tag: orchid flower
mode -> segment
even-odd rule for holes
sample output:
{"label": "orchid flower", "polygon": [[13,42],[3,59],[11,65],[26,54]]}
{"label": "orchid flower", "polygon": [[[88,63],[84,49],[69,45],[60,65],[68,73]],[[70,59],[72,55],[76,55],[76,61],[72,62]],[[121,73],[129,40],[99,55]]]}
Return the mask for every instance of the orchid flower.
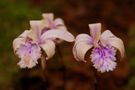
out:
{"label": "orchid flower", "polygon": [[19,58],[21,58],[20,62],[18,64],[21,68],[25,68],[26,67],[31,68],[37,64],[38,62],[37,61],[41,56],[41,50],[37,43],[33,41],[29,38],[27,36],[30,31],[27,30],[25,31],[17,38],[13,41],[13,48],[16,55],[18,55]]}
{"label": "orchid flower", "polygon": [[92,62],[94,67],[99,71],[103,73],[104,72],[113,71],[111,70],[115,69],[116,65],[117,65],[115,61],[116,61],[116,57],[115,57],[117,49],[119,51],[120,51],[121,56],[123,59],[124,55],[124,45],[122,40],[114,35],[114,34],[110,33],[112,32],[108,30],[104,31],[101,35],[101,23],[98,23],[94,24],[89,24],[90,32],[91,36],[90,36],[87,34],[81,34],[76,37],[75,44],[73,48],[73,52],[74,56],[77,61],[82,61],[86,62],[85,57],[86,54],[88,50],[92,49],[91,56],[90,54],[91,62]]}
{"label": "orchid flower", "polygon": [[20,62],[17,64],[22,68],[31,68],[35,66],[38,62],[37,60],[43,55],[43,51],[46,55],[45,59],[47,60],[51,58],[55,53],[55,44],[57,44],[53,41],[58,38],[59,39],[69,42],[73,42],[74,40],[74,36],[66,30],[57,30],[55,29],[45,30],[46,26],[46,22],[45,24],[44,20],[41,20],[37,21],[30,21],[30,23],[31,29],[29,30],[24,31],[22,34],[13,41],[13,48],[16,55],[18,55],[19,58],[21,58]]}
{"label": "orchid flower", "polygon": [[[49,30],[58,30],[67,31],[67,29],[65,25],[64,26],[64,21],[60,18],[58,18],[54,19],[54,17],[53,13],[43,13],[42,15],[43,19],[43,23],[46,23],[44,24],[45,26],[43,32]],[[53,40],[57,43],[60,43],[64,40],[58,39]]]}
{"label": "orchid flower", "polygon": [[43,15],[42,13],[43,21],[45,24],[45,29],[48,29],[46,30],[50,29],[49,30],[52,29],[62,30],[66,30],[67,32],[66,26],[65,28],[64,21],[60,18],[58,18],[54,19],[54,15],[51,13],[43,13]]}

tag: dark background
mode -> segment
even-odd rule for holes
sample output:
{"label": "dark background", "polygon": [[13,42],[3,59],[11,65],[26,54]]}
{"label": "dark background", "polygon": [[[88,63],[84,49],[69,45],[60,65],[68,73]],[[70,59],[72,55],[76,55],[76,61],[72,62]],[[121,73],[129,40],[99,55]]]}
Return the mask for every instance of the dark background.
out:
{"label": "dark background", "polygon": [[[135,31],[135,0],[1,0],[0,3],[0,90],[94,90],[96,86],[97,90],[135,90]],[[102,74],[98,72],[95,77],[95,72],[93,68],[89,58],[89,54],[86,56],[88,63],[76,62],[72,55],[72,51],[73,43],[68,43],[64,42],[57,46],[56,53],[54,57],[48,61],[45,70],[41,70],[40,59],[38,65],[32,69],[21,69],[17,66],[17,62],[20,61],[18,57],[14,55],[12,48],[12,42],[14,38],[15,38],[25,30],[29,28],[29,20],[37,20],[42,19],[41,14],[49,12],[54,13],[56,18],[61,17],[65,22],[65,24],[70,32],[76,36],[81,33],[89,33],[88,24],[101,22],[104,30],[108,29],[112,31],[115,35],[121,38],[124,42],[126,51],[124,59],[120,61],[119,56],[117,62],[118,64],[116,69],[112,72],[104,73]],[[97,83],[95,86],[95,78],[97,78]]]}

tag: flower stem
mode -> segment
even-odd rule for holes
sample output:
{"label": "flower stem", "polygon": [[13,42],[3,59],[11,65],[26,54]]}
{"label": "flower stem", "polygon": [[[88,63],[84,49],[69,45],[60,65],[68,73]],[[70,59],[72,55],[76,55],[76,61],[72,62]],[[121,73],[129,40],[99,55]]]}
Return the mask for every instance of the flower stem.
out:
{"label": "flower stem", "polygon": [[62,66],[61,68],[63,76],[63,85],[62,90],[65,90],[66,84],[66,67],[64,63],[63,57],[60,47],[57,45],[56,47],[58,48],[56,48],[59,55]]}
{"label": "flower stem", "polygon": [[98,90],[98,77],[96,69],[94,67],[94,76],[95,74],[94,84],[95,90]]}
{"label": "flower stem", "polygon": [[42,72],[41,70],[41,75],[43,79],[44,80],[45,80],[45,76],[48,76],[46,74],[48,73],[46,71],[48,70],[45,70],[46,64],[46,55],[44,51],[42,50],[41,62]]}
{"label": "flower stem", "polygon": [[44,56],[41,56],[41,64],[43,71],[45,68],[46,64],[46,60]]}

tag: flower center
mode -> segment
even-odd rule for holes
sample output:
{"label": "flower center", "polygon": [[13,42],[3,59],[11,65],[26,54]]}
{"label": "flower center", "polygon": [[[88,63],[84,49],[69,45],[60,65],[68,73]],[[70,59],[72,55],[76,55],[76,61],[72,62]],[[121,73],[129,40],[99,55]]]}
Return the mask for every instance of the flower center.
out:
{"label": "flower center", "polygon": [[31,54],[32,50],[32,46],[35,45],[30,42],[28,42],[25,46],[28,54]]}
{"label": "flower center", "polygon": [[99,70],[97,71],[105,72],[106,71],[110,71],[114,69],[116,65],[115,61],[116,59],[115,54],[116,56],[116,49],[112,47],[109,45],[104,46],[99,43],[98,46],[98,47],[93,48],[91,56],[91,60],[93,64],[93,66],[97,69]]}

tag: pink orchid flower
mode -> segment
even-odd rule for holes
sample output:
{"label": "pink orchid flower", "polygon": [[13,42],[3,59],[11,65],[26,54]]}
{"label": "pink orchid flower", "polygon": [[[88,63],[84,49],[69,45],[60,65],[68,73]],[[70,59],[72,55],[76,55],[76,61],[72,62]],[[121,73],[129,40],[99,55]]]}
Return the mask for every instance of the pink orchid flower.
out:
{"label": "pink orchid flower", "polygon": [[[68,31],[67,30],[67,29],[65,25],[64,26],[64,21],[60,18],[58,18],[54,19],[54,14],[52,13],[43,13],[42,15],[43,19],[43,23],[45,23],[45,26],[43,32],[49,30],[53,30],[51,29],[56,30]],[[60,43],[64,40],[58,39],[53,40],[57,43]]]}
{"label": "pink orchid flower", "polygon": [[64,24],[64,21],[60,18],[58,18],[54,19],[54,17],[53,13],[44,13],[42,14],[43,20],[43,21],[45,24],[45,29],[49,29],[47,30],[53,29],[62,30],[66,30],[67,32],[67,29]]}
{"label": "pink orchid flower", "polygon": [[19,58],[21,58],[20,62],[17,64],[22,68],[31,68],[35,66],[38,62],[37,60],[40,58],[43,53],[41,52],[43,51],[45,52],[47,56],[44,58],[47,60],[51,58],[55,53],[55,44],[54,40],[58,38],[59,39],[69,42],[73,42],[74,40],[74,36],[66,30],[57,30],[55,29],[45,30],[46,26],[46,22],[45,24],[44,20],[41,20],[37,21],[30,21],[30,23],[31,29],[29,30],[24,31],[22,34],[13,41],[13,48],[16,55],[18,55]]}
{"label": "pink orchid flower", "polygon": [[74,56],[77,61],[82,61],[86,62],[85,58],[85,54],[86,54],[88,50],[92,49],[92,52],[90,56],[91,60],[91,63],[92,61],[94,67],[99,71],[103,73],[104,72],[113,71],[111,70],[115,69],[116,65],[116,59],[115,54],[116,56],[116,51],[119,50],[122,58],[123,56],[124,58],[124,51],[125,53],[123,41],[119,38],[117,37],[108,30],[104,31],[101,35],[101,23],[97,23],[95,24],[89,24],[90,30],[90,32],[91,36],[90,36],[87,34],[81,34],[76,37],[75,44],[73,48],[73,52]]}

